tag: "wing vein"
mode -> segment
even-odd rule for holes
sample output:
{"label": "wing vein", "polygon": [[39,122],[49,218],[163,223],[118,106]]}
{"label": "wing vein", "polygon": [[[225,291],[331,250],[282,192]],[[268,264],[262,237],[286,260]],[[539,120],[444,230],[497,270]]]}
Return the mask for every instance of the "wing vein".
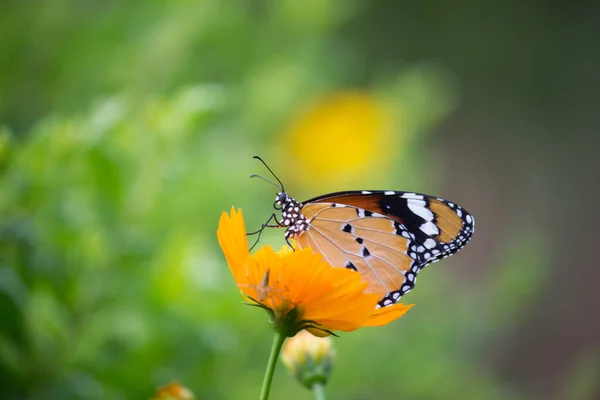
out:
{"label": "wing vein", "polygon": [[[356,254],[346,251],[342,248],[334,241],[326,235],[313,225],[308,230],[314,229],[322,236],[327,240],[333,244],[342,254],[347,255],[351,255],[359,257],[365,261],[372,272],[379,281],[382,287],[385,288],[387,287],[379,275],[376,271],[370,264],[366,258],[359,254]],[[381,260],[389,264],[390,263],[383,259]],[[345,255],[344,258],[347,261],[349,261]],[[381,259],[379,256],[375,258]],[[319,245],[315,241],[315,244]],[[319,249],[320,253],[321,251],[320,247]],[[392,265],[393,268],[397,269]]]}

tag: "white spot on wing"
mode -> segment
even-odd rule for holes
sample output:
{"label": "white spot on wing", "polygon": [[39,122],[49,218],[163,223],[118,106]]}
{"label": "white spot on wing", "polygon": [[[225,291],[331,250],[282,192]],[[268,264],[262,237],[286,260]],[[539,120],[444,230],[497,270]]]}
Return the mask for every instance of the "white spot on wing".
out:
{"label": "white spot on wing", "polygon": [[410,199],[406,202],[409,204],[411,204],[414,206],[425,207],[426,203],[424,200],[416,199]]}
{"label": "white spot on wing", "polygon": [[360,192],[365,195],[372,194],[372,192],[364,190],[365,191]]}
{"label": "white spot on wing", "polygon": [[427,234],[431,236],[436,235],[440,233],[438,228],[433,222],[429,221],[420,226],[420,230]]}
{"label": "white spot on wing", "polygon": [[393,191],[386,191],[385,190],[384,195],[393,195],[397,192]]}
{"label": "white spot on wing", "polygon": [[408,208],[415,214],[421,217],[426,221],[433,221],[434,217],[434,216],[433,212],[425,207],[424,208],[425,202],[423,201],[418,201],[423,203],[423,205],[414,203],[414,200],[412,200],[407,202]]}
{"label": "white spot on wing", "polygon": [[436,246],[436,242],[432,238],[428,238],[423,244],[428,249],[432,249]]}
{"label": "white spot on wing", "polygon": [[467,214],[466,219],[466,221],[470,224],[472,223],[472,219],[471,215]]}

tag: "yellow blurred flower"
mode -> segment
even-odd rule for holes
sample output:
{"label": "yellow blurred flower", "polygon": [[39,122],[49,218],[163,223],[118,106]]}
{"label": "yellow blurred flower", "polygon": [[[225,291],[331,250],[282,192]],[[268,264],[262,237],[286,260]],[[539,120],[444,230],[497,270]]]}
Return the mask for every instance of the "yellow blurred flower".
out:
{"label": "yellow blurred flower", "polygon": [[277,330],[289,337],[304,329],[317,336],[326,336],[334,331],[352,331],[363,326],[374,326],[387,324],[403,315],[412,305],[397,304],[390,307],[375,309],[380,296],[365,293],[368,284],[364,282],[361,275],[345,268],[334,268],[323,260],[322,256],[313,253],[311,249],[305,249],[293,251],[286,247],[277,253],[269,246],[264,246],[253,254],[249,254],[244,220],[241,210],[236,211],[232,208],[230,216],[222,212],[217,233],[219,242],[238,287],[251,302],[267,310]]}
{"label": "yellow blurred flower", "polygon": [[169,384],[159,388],[156,393],[155,397],[149,400],[194,400],[195,398],[192,392],[188,389],[183,386],[178,382],[173,382]]}
{"label": "yellow blurred flower", "polygon": [[382,102],[368,92],[349,91],[330,94],[317,101],[292,121],[283,144],[283,149],[286,154],[286,162],[292,163],[291,171],[296,171],[295,180],[314,187],[316,183],[329,183],[349,184],[356,183],[378,171],[384,171],[397,147],[396,138],[392,132],[393,118]]}
{"label": "yellow blurred flower", "polygon": [[316,384],[326,384],[333,365],[332,365],[334,354],[333,343],[330,337],[320,338],[314,336],[306,331],[301,331],[295,336],[289,339],[284,345],[282,355],[282,360],[289,372],[305,386],[310,389]]}

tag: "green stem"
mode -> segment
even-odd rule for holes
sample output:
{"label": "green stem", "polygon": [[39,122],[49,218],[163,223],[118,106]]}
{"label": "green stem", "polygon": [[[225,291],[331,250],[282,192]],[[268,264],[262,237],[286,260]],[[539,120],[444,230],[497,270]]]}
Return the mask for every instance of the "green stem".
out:
{"label": "green stem", "polygon": [[280,332],[276,331],[275,334],[271,351],[264,377],[260,396],[258,400],[267,400],[268,398],[272,381],[279,354],[283,344],[286,338],[287,337]]}
{"label": "green stem", "polygon": [[316,400],[325,400],[325,396],[324,385],[320,383],[315,383],[314,385],[313,383],[312,389],[314,396]]}

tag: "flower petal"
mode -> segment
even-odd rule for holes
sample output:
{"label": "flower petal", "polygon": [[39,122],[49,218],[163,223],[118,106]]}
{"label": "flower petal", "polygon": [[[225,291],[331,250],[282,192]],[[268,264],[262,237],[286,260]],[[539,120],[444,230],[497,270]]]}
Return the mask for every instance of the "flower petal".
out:
{"label": "flower petal", "polygon": [[373,314],[362,326],[380,326],[385,325],[403,316],[408,310],[414,306],[414,304],[409,304],[397,303],[392,306],[380,308],[376,310]]}
{"label": "flower petal", "polygon": [[244,221],[241,209],[237,211],[232,207],[231,212],[231,217],[224,212],[221,215],[217,232],[217,237],[231,271],[238,285],[241,280],[246,282],[246,269],[247,259],[249,255],[248,246]]}

